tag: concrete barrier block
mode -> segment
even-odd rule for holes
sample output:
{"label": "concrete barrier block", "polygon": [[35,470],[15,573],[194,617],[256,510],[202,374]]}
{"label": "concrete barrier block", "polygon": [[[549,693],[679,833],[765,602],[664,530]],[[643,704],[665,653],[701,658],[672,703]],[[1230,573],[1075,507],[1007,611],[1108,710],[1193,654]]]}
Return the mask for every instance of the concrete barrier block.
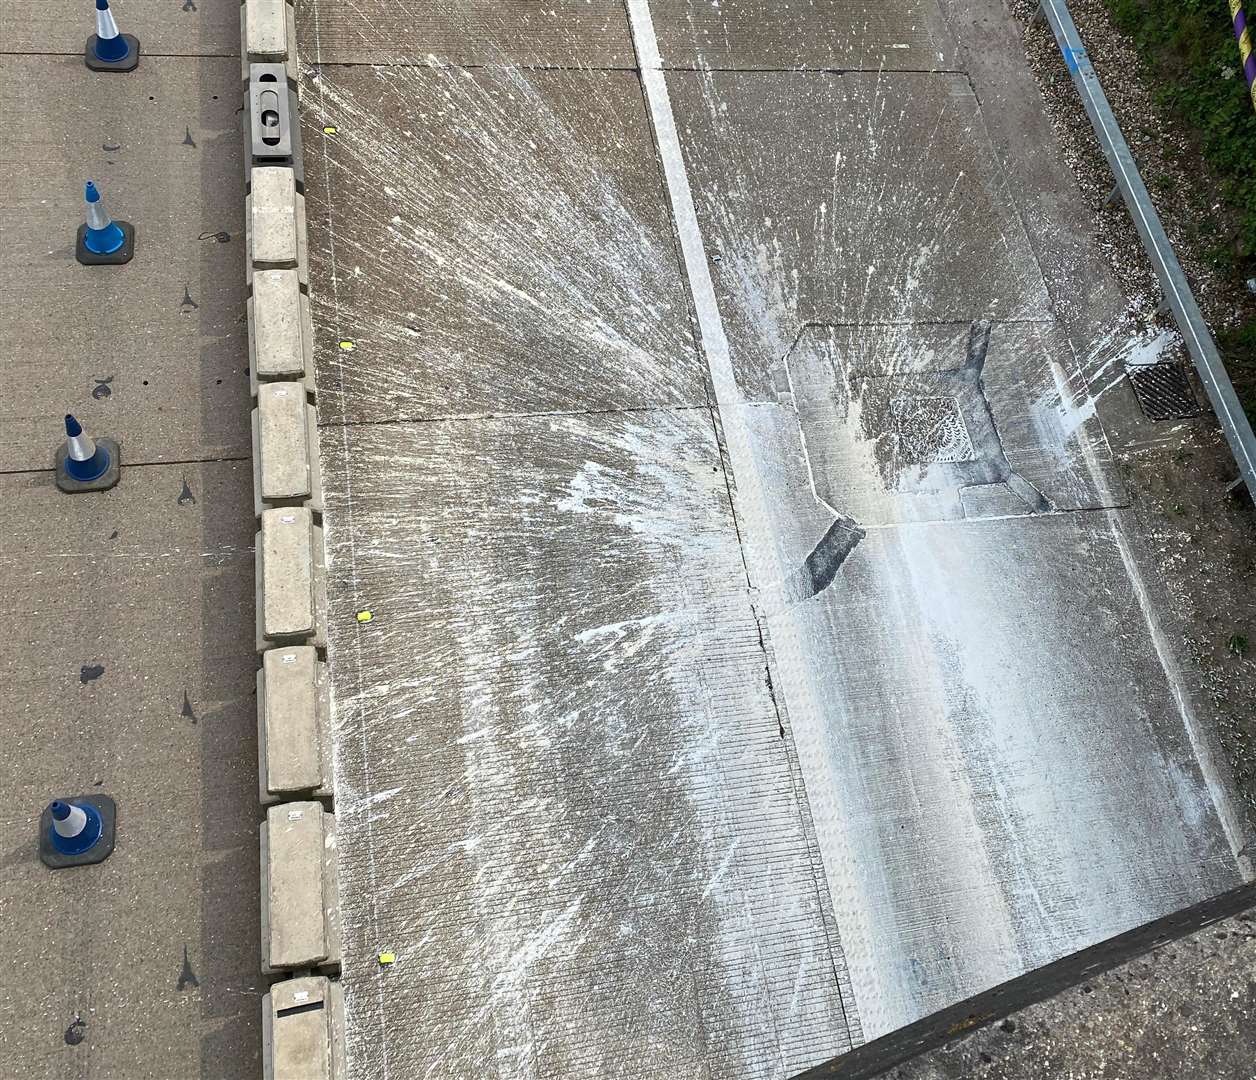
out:
{"label": "concrete barrier block", "polygon": [[288,77],[295,85],[299,86],[298,73],[299,69],[298,62],[298,41],[295,24],[295,4],[286,4],[286,11],[287,39],[289,44],[288,55],[286,63]]}
{"label": "concrete barrier block", "polygon": [[245,0],[242,9],[242,37],[243,51],[251,62],[283,62],[288,59],[290,43],[294,41],[294,35],[290,35],[290,10],[286,0]]}
{"label": "concrete barrier block", "polygon": [[316,801],[286,802],[268,808],[261,830],[262,911],[261,916],[262,972],[296,969],[338,970],[341,950],[336,878],[335,818]]}
{"label": "concrete barrier block", "polygon": [[313,401],[315,396],[314,377],[315,368],[314,359],[314,334],[311,305],[311,301],[308,293],[301,293],[301,327],[302,341],[305,351],[305,370],[307,374],[307,390]]}
{"label": "concrete barrier block", "polygon": [[261,384],[258,393],[258,406],[252,412],[255,512],[258,517],[268,507],[304,505],[320,516],[323,510],[318,455],[318,430],[315,410],[306,400],[304,387],[301,383],[283,382]]}
{"label": "concrete barrier block", "polygon": [[295,184],[295,174],[291,168],[275,166],[256,166],[251,171],[250,191],[246,199],[249,260],[251,270],[274,268],[297,268],[299,255],[298,226],[303,224],[303,206],[298,213],[298,195]]}
{"label": "concrete barrier block", "polygon": [[321,975],[281,981],[271,986],[262,1003],[263,1080],[343,1080],[347,1075],[344,1035],[343,987]]}
{"label": "concrete barrier block", "polygon": [[255,562],[256,570],[257,648],[260,653],[275,645],[310,644],[325,647],[325,586],[323,568],[322,529],[314,525],[311,511],[306,506],[262,510],[261,529],[256,535]]}
{"label": "concrete barrier block", "polygon": [[295,185],[299,194],[303,191],[304,180],[299,121],[299,101],[294,82],[288,82],[289,75],[286,65],[283,69],[286,86],[288,133],[288,144],[286,152],[281,142],[276,146],[267,145],[265,138],[255,142],[254,134],[262,135],[257,111],[265,106],[265,100],[261,96],[260,75],[275,66],[251,64],[245,56],[242,60],[242,78],[244,82],[244,107],[240,112],[245,186],[250,185],[252,167],[289,167],[293,169]]}
{"label": "concrete barrier block", "polygon": [[256,395],[257,384],[272,381],[306,380],[312,373],[312,364],[306,365],[309,354],[304,338],[307,306],[300,291],[300,283],[296,269],[282,270],[259,270],[252,277],[252,291],[248,303],[251,384]]}
{"label": "concrete barrier block", "polygon": [[329,683],[324,663],[319,660],[313,647],[300,646],[264,652],[257,676],[257,698],[260,802],[265,806],[287,798],[307,796],[331,797],[333,793],[330,723]]}

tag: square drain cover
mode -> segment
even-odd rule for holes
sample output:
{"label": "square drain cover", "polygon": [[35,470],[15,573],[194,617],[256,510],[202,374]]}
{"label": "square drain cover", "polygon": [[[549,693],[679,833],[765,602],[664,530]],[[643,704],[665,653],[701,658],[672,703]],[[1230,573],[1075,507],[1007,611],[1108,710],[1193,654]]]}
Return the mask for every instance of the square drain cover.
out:
{"label": "square drain cover", "polygon": [[1131,366],[1127,367],[1127,374],[1145,415],[1153,421],[1160,421],[1198,417],[1202,412],[1184,365],[1176,360],[1156,364]]}
{"label": "square drain cover", "polygon": [[894,431],[898,438],[898,452],[900,460],[908,464],[957,463],[974,460],[975,454],[967,428],[957,400],[953,397],[903,397],[895,397],[890,405]]}

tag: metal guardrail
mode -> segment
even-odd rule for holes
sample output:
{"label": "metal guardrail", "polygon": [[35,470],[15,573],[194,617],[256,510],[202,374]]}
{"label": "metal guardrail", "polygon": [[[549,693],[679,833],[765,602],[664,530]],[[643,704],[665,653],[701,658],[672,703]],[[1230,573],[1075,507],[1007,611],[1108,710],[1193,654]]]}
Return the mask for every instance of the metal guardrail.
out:
{"label": "metal guardrail", "polygon": [[1236,394],[1213,339],[1163,227],[1064,0],[1041,0],[1039,12],[1050,26],[1114,176],[1119,191],[1132,218],[1212,406],[1239,467],[1241,480],[1256,499],[1256,436]]}

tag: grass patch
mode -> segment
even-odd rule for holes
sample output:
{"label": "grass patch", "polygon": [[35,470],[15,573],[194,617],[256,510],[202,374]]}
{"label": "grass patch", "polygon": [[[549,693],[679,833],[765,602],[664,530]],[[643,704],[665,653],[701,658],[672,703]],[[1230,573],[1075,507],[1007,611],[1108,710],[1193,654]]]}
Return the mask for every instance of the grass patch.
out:
{"label": "grass patch", "polygon": [[[1256,276],[1256,116],[1244,77],[1227,2],[1223,0],[1105,0],[1116,26],[1131,37],[1150,72],[1158,104],[1194,132],[1200,152],[1210,167],[1215,198],[1228,208],[1233,225],[1219,222],[1200,233],[1202,249],[1219,271],[1243,281]],[[1219,335],[1218,343],[1247,412],[1256,422],[1256,322],[1251,321]],[[1247,0],[1249,21],[1256,21],[1256,0]],[[1183,160],[1182,166],[1190,173],[1190,160]]]}

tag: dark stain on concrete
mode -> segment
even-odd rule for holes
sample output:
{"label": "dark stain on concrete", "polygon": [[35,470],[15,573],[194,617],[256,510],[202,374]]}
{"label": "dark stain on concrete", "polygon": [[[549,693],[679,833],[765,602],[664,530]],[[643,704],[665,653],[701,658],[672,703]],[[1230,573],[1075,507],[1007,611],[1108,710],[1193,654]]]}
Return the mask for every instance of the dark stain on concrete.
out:
{"label": "dark stain on concrete", "polygon": [[86,1024],[77,1013],[74,1020],[67,1028],[64,1033],[64,1041],[66,1045],[74,1046],[83,1042],[86,1036],[85,1035]]}
{"label": "dark stain on concrete", "polygon": [[810,580],[810,596],[818,595],[833,582],[845,560],[865,536],[866,532],[851,521],[840,519],[835,521],[805,560],[805,568]]}
{"label": "dark stain on concrete", "polygon": [[191,720],[194,725],[198,721],[191,705],[188,693],[185,688],[183,695],[183,699],[181,711],[181,716]]}
{"label": "dark stain on concrete", "polygon": [[176,987],[177,992],[193,988],[199,988],[199,981],[191,965],[186,943],[183,948],[183,963]]}
{"label": "dark stain on concrete", "polygon": [[99,678],[104,673],[105,669],[103,665],[95,664],[93,665],[83,665],[80,670],[80,683],[84,685]]}

